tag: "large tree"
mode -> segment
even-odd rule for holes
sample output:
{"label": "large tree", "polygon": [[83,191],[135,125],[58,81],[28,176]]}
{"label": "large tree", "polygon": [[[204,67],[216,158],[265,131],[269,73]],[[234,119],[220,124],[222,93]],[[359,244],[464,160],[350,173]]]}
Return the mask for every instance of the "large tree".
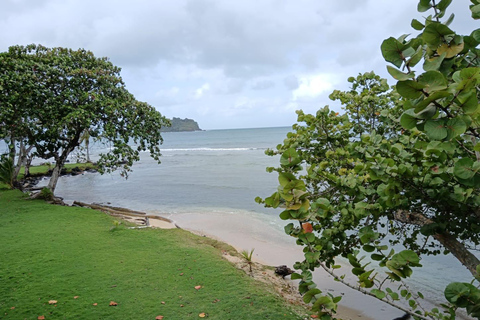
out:
{"label": "large tree", "polygon": [[[263,202],[268,206],[285,208],[280,218],[299,222],[286,225],[285,232],[297,238],[298,244],[304,247],[305,260],[295,266],[300,272],[292,277],[301,279],[300,288],[306,302],[311,302],[322,318],[331,320],[340,298],[321,292],[312,280],[311,270],[321,267],[343,282],[365,293],[398,307],[420,319],[454,319],[458,308],[466,308],[467,314],[480,318],[480,291],[472,284],[479,279],[479,259],[471,252],[480,242],[480,161],[479,128],[480,120],[479,98],[480,72],[480,29],[467,36],[458,35],[448,27],[454,16],[441,22],[451,1],[420,0],[418,7],[420,12],[432,11],[423,24],[415,19],[411,25],[421,33],[414,37],[404,36],[386,39],[381,46],[384,57],[396,67],[388,67],[389,73],[399,81],[391,91],[385,81],[370,73],[349,79],[353,88],[346,92],[335,91],[330,97],[343,103],[345,114],[339,115],[325,107],[312,116],[299,111],[298,121],[284,143],[268,154],[281,154],[280,167],[269,169],[279,172],[279,190]],[[451,283],[445,289],[444,295],[448,302],[443,305],[444,310],[422,308],[422,294],[411,291],[405,280],[412,276],[414,268],[421,268],[421,255],[432,255],[451,252],[473,275],[472,283]],[[357,284],[347,283],[337,269],[340,255],[351,264],[351,273],[358,278]],[[480,1],[472,0],[472,16],[479,19]],[[377,267],[361,259],[362,254],[379,263]],[[393,250],[402,244],[403,250]]]}
{"label": "large tree", "polygon": [[8,52],[0,54],[0,91],[2,109],[0,113],[1,137],[6,138],[11,150],[15,151],[15,142],[21,140],[34,147],[35,156],[46,159],[54,158],[55,166],[48,187],[54,192],[61,171],[69,154],[82,143],[82,136],[86,131],[92,137],[100,140],[110,148],[109,152],[100,155],[98,165],[102,172],[122,168],[122,174],[127,174],[133,162],[138,160],[141,151],[149,150],[152,157],[159,161],[162,138],[159,130],[170,122],[147,103],[137,101],[126,89],[120,74],[120,68],[116,67],[106,58],[96,58],[92,52],[81,49],[77,50],[62,48],[48,48],[38,45],[10,47]]}

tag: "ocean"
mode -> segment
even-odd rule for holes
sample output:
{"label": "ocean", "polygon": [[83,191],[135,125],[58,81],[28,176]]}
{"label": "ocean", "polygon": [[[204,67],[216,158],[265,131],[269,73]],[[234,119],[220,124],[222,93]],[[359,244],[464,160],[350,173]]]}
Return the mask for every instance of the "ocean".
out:
{"label": "ocean", "polygon": [[[219,238],[243,250],[255,249],[257,259],[272,265],[292,264],[302,258],[302,248],[295,245],[294,240],[283,233],[283,227],[287,222],[280,220],[278,216],[280,210],[265,208],[254,201],[257,196],[264,198],[270,195],[276,190],[278,182],[276,173],[267,173],[265,167],[278,165],[279,158],[266,156],[264,151],[281,143],[291,127],[217,130],[190,132],[171,132],[163,134],[164,141],[160,166],[146,154],[142,154],[141,160],[133,166],[133,170],[126,181],[117,173],[101,175],[97,173],[86,173],[82,175],[61,177],[55,193],[69,202],[76,200],[84,202],[109,204],[147,212],[170,218],[182,227]],[[449,283],[455,281],[471,281],[470,273],[452,256],[425,257],[421,263],[426,267],[414,271],[415,280],[410,283],[412,287],[421,291],[432,298]],[[364,309],[364,298],[345,299],[352,308]],[[106,151],[105,146],[97,144],[92,147],[93,160],[99,152]],[[379,303],[378,307],[389,312],[388,316],[398,314]],[[344,293],[343,289],[332,283],[333,291]]]}

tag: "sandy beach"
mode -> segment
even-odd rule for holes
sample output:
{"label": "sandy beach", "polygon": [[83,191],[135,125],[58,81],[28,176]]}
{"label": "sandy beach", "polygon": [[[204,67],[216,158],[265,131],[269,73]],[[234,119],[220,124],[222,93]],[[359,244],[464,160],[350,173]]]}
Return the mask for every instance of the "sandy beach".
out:
{"label": "sandy beach", "polygon": [[[254,254],[254,261],[263,264],[273,266],[286,265],[292,268],[294,263],[303,259],[302,248],[296,245],[294,239],[287,236],[272,226],[268,226],[251,216],[243,217],[234,214],[230,215],[211,213],[207,214],[197,213],[190,213],[186,214],[176,214],[174,221],[172,216],[167,216],[174,222],[169,227],[176,225],[182,228],[198,234],[214,238],[234,246],[238,251],[255,249]],[[345,286],[338,282],[334,281],[332,277],[323,270],[317,270],[314,274],[314,278],[320,289],[333,294],[343,296],[338,312],[343,319],[362,320],[392,319],[402,316],[403,312],[388,305]],[[158,220],[150,219],[150,225],[161,227],[166,223]]]}

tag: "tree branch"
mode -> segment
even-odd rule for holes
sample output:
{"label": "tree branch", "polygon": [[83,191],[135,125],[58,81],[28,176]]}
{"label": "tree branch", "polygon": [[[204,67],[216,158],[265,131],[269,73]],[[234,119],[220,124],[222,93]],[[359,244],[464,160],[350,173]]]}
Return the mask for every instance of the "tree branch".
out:
{"label": "tree branch", "polygon": [[[442,233],[433,234],[433,238],[439,242],[448,250],[470,271],[473,276],[477,275],[476,267],[480,264],[480,260],[474,255],[460,242],[453,236],[447,232]],[[394,215],[395,220],[403,223],[421,226],[423,226],[435,223],[435,222],[427,217],[420,213],[415,213],[404,210],[398,210]]]}

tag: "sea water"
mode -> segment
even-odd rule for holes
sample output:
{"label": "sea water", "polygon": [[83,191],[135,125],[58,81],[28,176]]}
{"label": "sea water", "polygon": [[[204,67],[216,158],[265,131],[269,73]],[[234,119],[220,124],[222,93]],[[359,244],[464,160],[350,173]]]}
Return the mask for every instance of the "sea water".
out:
{"label": "sea water", "polygon": [[[236,245],[248,250],[259,243],[275,245],[281,250],[282,246],[298,251],[295,257],[298,261],[302,256],[301,250],[283,231],[283,226],[287,223],[278,218],[279,210],[267,209],[253,201],[258,196],[264,198],[272,194],[278,186],[277,174],[267,173],[265,167],[278,166],[279,158],[266,156],[264,151],[282,143],[291,127],[273,128],[217,130],[190,132],[171,132],[163,134],[162,157],[160,166],[146,154],[142,154],[141,160],[133,166],[133,171],[126,180],[117,173],[101,175],[96,173],[89,173],[73,177],[61,177],[55,193],[68,201],[75,200],[92,203],[107,203],[169,217],[183,227],[194,229],[202,229],[209,220],[209,230],[201,230],[227,241],[231,240],[234,233],[244,231],[244,239]],[[425,267],[414,271],[415,281],[411,284],[428,296],[438,296],[446,284],[455,281],[470,281],[471,277],[468,271],[455,259],[451,256],[425,257],[421,262]],[[94,144],[91,151],[93,158],[101,152],[108,151],[106,145]],[[271,257],[275,263],[280,263],[284,257]],[[218,226],[213,225],[215,221],[222,221]]]}

